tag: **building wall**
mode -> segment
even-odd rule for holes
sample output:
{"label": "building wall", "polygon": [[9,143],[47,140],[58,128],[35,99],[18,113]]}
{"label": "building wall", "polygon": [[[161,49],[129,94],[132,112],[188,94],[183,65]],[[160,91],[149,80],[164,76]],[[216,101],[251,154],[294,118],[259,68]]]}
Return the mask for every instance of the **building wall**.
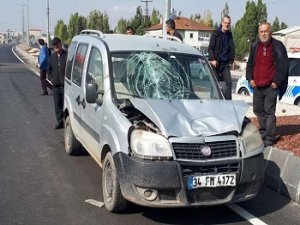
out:
{"label": "building wall", "polygon": [[288,34],[284,35],[273,35],[273,39],[274,38],[281,41],[285,46],[288,52],[291,48],[300,48],[300,30],[297,31],[293,32],[292,32]]}

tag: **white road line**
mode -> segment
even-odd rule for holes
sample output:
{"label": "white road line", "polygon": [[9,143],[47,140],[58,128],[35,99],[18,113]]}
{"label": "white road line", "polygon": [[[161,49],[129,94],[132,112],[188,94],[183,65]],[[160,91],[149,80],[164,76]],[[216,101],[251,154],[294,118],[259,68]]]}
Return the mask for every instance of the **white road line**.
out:
{"label": "white road line", "polygon": [[[15,56],[24,64],[26,63],[15,53],[15,52],[12,46],[12,51]],[[31,71],[39,77],[40,77],[40,74],[36,71],[34,69],[30,68]],[[51,85],[52,85],[52,82],[50,80],[46,79]]]}
{"label": "white road line", "polygon": [[26,63],[19,57],[18,56],[15,52],[12,46],[12,51],[15,56],[24,64]]}
{"label": "white road line", "polygon": [[105,205],[103,202],[91,199],[87,199],[86,201],[85,199],[85,202],[98,207],[101,208]]}
{"label": "white road line", "polygon": [[253,215],[245,210],[239,206],[235,204],[230,204],[226,206],[236,213],[245,219],[249,222],[254,225],[268,225],[262,221],[261,220],[257,218]]}

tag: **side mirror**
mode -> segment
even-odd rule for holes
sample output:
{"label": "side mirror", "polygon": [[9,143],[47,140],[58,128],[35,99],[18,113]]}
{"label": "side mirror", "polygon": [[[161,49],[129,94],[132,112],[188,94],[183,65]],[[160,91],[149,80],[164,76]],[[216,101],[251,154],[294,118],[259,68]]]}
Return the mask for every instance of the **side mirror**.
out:
{"label": "side mirror", "polygon": [[95,83],[87,83],[86,88],[86,101],[89,103],[96,103],[98,96],[97,89],[98,91],[98,85]]}

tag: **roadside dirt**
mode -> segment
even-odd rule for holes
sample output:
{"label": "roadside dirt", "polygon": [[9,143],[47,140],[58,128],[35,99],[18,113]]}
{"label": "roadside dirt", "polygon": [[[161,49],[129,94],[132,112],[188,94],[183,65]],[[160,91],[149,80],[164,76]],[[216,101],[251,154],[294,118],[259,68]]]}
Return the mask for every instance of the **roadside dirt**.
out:
{"label": "roadside dirt", "polygon": [[[272,147],[276,147],[282,150],[289,151],[293,152],[295,156],[296,156],[300,157],[300,116],[279,116],[281,117],[277,117],[277,128],[276,130],[279,135],[281,135],[281,136],[280,140]],[[252,122],[258,127],[258,123],[256,118],[251,118]]]}

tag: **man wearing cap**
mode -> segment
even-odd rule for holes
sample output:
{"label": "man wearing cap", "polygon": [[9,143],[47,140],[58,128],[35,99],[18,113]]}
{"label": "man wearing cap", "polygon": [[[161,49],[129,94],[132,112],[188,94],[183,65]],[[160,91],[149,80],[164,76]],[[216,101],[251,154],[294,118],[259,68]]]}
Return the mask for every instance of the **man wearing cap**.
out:
{"label": "man wearing cap", "polygon": [[167,34],[170,34],[168,35],[176,37],[179,38],[182,42],[183,40],[183,39],[181,35],[176,29],[175,21],[172,19],[170,19],[166,21],[166,28]]}
{"label": "man wearing cap", "polygon": [[62,44],[60,39],[56,37],[52,40],[52,44],[54,51],[54,52],[50,57],[48,69],[48,75],[53,85],[53,93],[55,110],[56,118],[57,122],[55,126],[55,129],[60,129],[64,127],[63,124],[63,111],[64,89],[65,68],[67,57],[67,52],[62,48]]}
{"label": "man wearing cap", "polygon": [[37,66],[40,70],[40,78],[43,92],[42,95],[48,95],[48,92],[47,87],[50,89],[52,89],[52,85],[47,81],[46,76],[48,64],[49,58],[48,48],[47,48],[44,40],[42,39],[38,39],[38,42],[40,46],[41,46],[40,51],[38,58],[38,64]]}

